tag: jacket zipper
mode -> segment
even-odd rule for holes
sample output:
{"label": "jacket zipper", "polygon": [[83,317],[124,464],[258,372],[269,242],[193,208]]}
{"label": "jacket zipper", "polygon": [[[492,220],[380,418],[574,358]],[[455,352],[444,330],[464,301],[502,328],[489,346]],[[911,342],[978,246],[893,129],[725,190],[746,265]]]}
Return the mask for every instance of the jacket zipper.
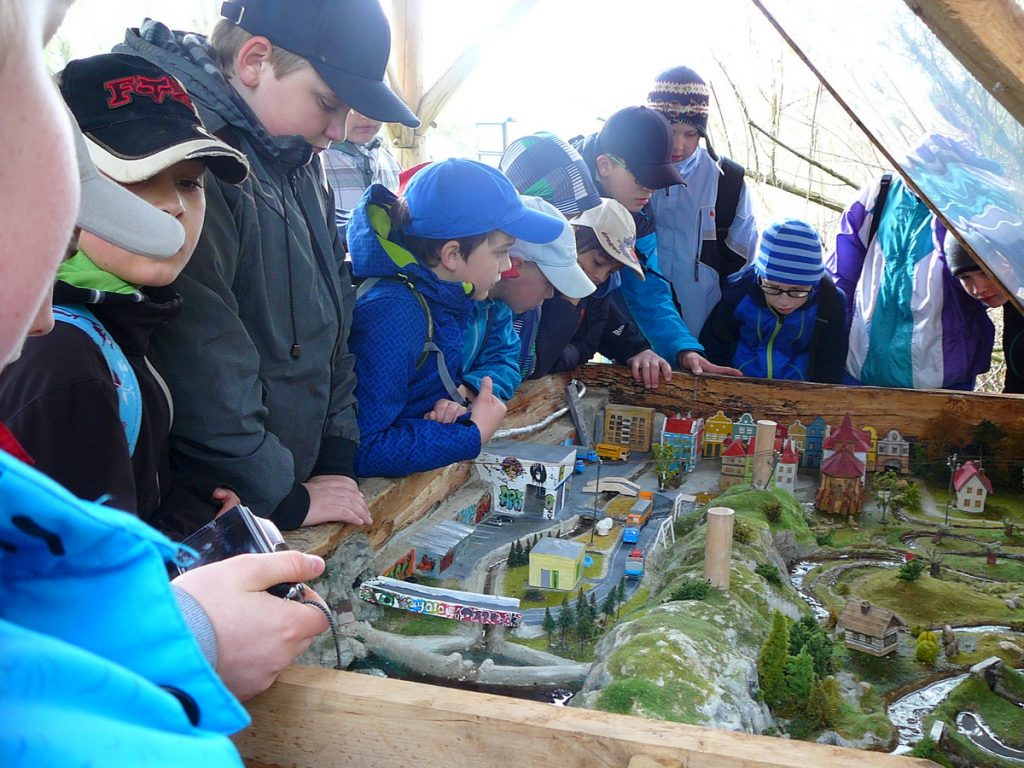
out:
{"label": "jacket zipper", "polygon": [[775,318],[775,326],[769,338],[766,353],[766,370],[768,379],[773,379],[773,347],[774,341],[781,328],[782,324],[780,319],[773,309],[769,309]]}

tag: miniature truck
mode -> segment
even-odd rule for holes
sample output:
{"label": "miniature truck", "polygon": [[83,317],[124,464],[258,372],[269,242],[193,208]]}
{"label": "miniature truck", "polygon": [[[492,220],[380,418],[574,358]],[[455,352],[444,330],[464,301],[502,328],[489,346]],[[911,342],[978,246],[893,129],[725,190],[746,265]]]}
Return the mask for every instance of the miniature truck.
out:
{"label": "miniature truck", "polygon": [[651,492],[642,491],[640,497],[634,507],[627,515],[622,539],[624,543],[637,543],[640,531],[650,517],[653,509],[653,500]]}

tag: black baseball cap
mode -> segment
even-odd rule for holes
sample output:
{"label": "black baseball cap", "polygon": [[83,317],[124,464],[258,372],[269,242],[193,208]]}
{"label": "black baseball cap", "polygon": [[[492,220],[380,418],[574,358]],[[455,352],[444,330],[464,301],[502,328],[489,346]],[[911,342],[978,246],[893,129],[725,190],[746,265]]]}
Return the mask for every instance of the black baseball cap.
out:
{"label": "black baseball cap", "polygon": [[367,117],[384,122],[396,122],[414,128],[420,126],[420,121],[383,81],[391,48],[390,29],[378,0],[227,0],[221,6],[221,15],[252,34],[266,37],[275,45],[306,59],[339,99]]}
{"label": "black baseball cap", "polygon": [[132,184],[147,180],[182,160],[200,160],[215,175],[230,183],[239,183],[247,177],[249,166],[244,155],[207,131],[195,107],[181,83],[162,69],[137,56],[125,54],[103,54],[69,62],[60,76],[60,92],[86,138],[90,156],[98,169],[119,183]]}
{"label": "black baseball cap", "polygon": [[623,108],[608,118],[598,136],[598,147],[601,154],[612,155],[622,160],[638,182],[648,189],[655,190],[686,183],[672,161],[672,131],[669,121],[659,112],[643,106]]}

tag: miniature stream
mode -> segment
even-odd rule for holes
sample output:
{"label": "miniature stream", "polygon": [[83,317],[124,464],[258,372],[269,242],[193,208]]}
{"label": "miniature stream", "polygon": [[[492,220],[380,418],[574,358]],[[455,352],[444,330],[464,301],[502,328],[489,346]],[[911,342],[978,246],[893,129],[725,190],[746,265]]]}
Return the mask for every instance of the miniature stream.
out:
{"label": "miniature stream", "polygon": [[[887,708],[888,717],[898,731],[899,745],[895,753],[904,752],[924,737],[923,721],[969,674],[963,673],[925,685],[893,702]],[[965,712],[957,716],[957,729],[980,748],[1001,758],[1024,763],[1024,752],[1007,746],[995,737],[977,714]],[[824,563],[802,560],[791,567],[790,578],[794,587],[811,608],[818,621],[828,618],[829,611],[820,601],[804,589],[804,579],[812,569]],[[1015,632],[1010,626],[992,625],[952,628],[959,633],[986,633],[997,632],[1024,637],[1024,633]],[[870,564],[875,567],[896,567],[898,562],[879,560]]]}

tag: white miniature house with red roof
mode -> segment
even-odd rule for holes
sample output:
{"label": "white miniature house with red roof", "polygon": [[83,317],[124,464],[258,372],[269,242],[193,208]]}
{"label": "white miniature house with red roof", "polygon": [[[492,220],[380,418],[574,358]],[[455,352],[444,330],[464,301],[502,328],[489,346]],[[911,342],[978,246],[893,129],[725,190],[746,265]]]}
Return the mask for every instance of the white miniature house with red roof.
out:
{"label": "white miniature house with red roof", "polygon": [[783,441],[781,452],[774,471],[773,482],[775,486],[791,493],[795,491],[796,476],[800,458],[799,454],[795,449],[791,440],[787,439]]}
{"label": "white miniature house with red roof", "polygon": [[992,484],[982,468],[974,460],[965,462],[953,475],[953,485],[956,496],[956,508],[961,511],[971,513],[983,513],[988,494],[993,492]]}

